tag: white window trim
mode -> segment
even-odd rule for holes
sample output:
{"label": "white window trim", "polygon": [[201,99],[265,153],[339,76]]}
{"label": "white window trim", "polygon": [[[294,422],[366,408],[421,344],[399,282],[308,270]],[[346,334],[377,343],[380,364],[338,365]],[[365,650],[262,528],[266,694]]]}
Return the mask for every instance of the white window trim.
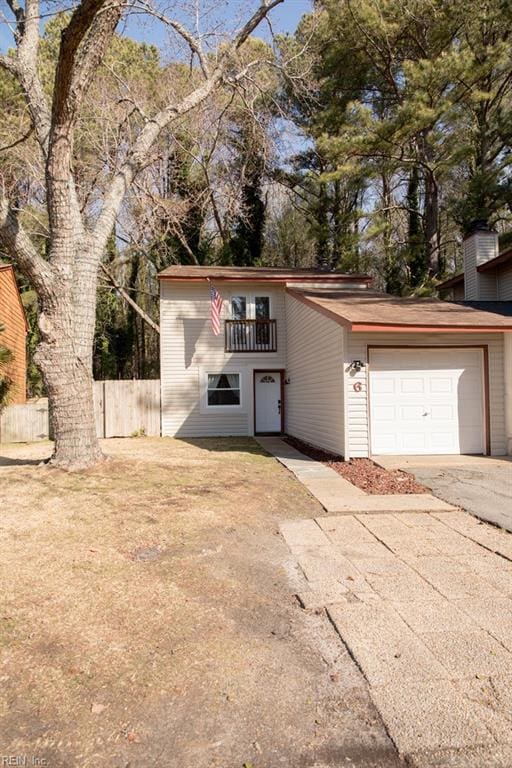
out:
{"label": "white window trim", "polygon": [[[200,369],[200,412],[210,414],[218,413],[221,414],[241,414],[247,412],[247,370],[241,366],[231,367],[213,364]],[[218,375],[223,373],[230,374],[238,374],[240,385],[240,404],[236,405],[208,405],[208,375]]]}
{"label": "white window trim", "polygon": [[253,291],[249,292],[239,291],[230,293],[229,298],[229,319],[232,319],[232,299],[238,297],[246,297],[246,309],[247,319],[255,319],[256,311],[256,305],[255,303],[256,297],[264,297],[269,299],[269,318],[273,320],[273,299],[272,295],[263,291]]}

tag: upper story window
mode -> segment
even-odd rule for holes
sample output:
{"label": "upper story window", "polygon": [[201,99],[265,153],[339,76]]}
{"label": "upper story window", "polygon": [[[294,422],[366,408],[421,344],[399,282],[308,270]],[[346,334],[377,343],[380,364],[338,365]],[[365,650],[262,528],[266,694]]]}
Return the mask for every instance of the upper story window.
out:
{"label": "upper story window", "polygon": [[238,320],[254,319],[258,320],[267,320],[271,318],[271,301],[269,296],[253,296],[233,295],[230,300],[231,312],[231,320]]}
{"label": "upper story window", "polygon": [[247,317],[247,296],[231,296],[231,316],[233,320],[245,320]]}
{"label": "upper story window", "polygon": [[255,319],[270,319],[270,296],[255,296]]}

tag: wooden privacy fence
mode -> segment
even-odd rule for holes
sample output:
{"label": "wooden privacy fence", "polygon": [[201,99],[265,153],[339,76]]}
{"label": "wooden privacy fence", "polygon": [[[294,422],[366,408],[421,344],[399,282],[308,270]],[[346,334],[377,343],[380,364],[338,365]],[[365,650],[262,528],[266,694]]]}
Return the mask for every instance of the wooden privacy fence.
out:
{"label": "wooden privacy fence", "polygon": [[30,442],[40,440],[47,440],[49,436],[49,415],[47,398],[40,398],[35,402],[19,405],[12,405],[5,408],[0,414],[0,442],[4,443],[13,442]]}
{"label": "wooden privacy fence", "polygon": [[94,395],[97,437],[124,437],[144,434],[150,436],[160,436],[160,380],[107,380],[94,383]]}
{"label": "wooden privacy fence", "polygon": [[[160,380],[107,380],[94,383],[94,400],[96,427],[98,437],[127,437],[137,435],[160,436]],[[41,398],[37,402],[8,406],[0,415],[0,443],[15,442],[28,442],[49,439],[49,411],[47,398]]]}

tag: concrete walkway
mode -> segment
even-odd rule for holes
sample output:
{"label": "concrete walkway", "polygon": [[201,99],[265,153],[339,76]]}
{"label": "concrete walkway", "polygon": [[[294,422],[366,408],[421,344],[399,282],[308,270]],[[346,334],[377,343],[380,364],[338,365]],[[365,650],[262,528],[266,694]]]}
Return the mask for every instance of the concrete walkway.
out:
{"label": "concrete walkway", "polygon": [[512,764],[512,536],[480,522],[462,511],[454,512],[344,515],[285,522],[279,527],[305,579],[306,588],[298,597],[304,608],[326,609],[338,633],[366,677],[372,697],[399,752],[415,768],[509,768]]}
{"label": "concrete walkway", "polygon": [[306,456],[277,437],[261,437],[256,439],[258,443],[288,469],[307,487],[310,492],[329,513],[362,513],[416,511],[449,511],[457,508],[429,494],[402,494],[374,495],[366,493],[340,476],[337,472],[321,463]]}
{"label": "concrete walkway", "polygon": [[459,456],[428,456],[376,457],[376,462],[388,469],[402,469],[414,475],[419,482],[432,489],[435,494],[449,503],[456,504],[482,519],[506,529],[512,532],[512,457],[503,457]]}

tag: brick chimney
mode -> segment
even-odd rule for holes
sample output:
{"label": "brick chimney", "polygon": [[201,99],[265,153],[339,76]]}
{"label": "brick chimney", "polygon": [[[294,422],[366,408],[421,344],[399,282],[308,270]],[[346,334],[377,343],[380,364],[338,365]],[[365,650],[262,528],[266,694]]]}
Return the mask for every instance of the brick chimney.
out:
{"label": "brick chimney", "polygon": [[486,221],[475,221],[471,227],[463,242],[465,301],[487,301],[498,300],[496,274],[494,270],[487,272],[478,272],[477,267],[499,255],[498,234],[490,229]]}

